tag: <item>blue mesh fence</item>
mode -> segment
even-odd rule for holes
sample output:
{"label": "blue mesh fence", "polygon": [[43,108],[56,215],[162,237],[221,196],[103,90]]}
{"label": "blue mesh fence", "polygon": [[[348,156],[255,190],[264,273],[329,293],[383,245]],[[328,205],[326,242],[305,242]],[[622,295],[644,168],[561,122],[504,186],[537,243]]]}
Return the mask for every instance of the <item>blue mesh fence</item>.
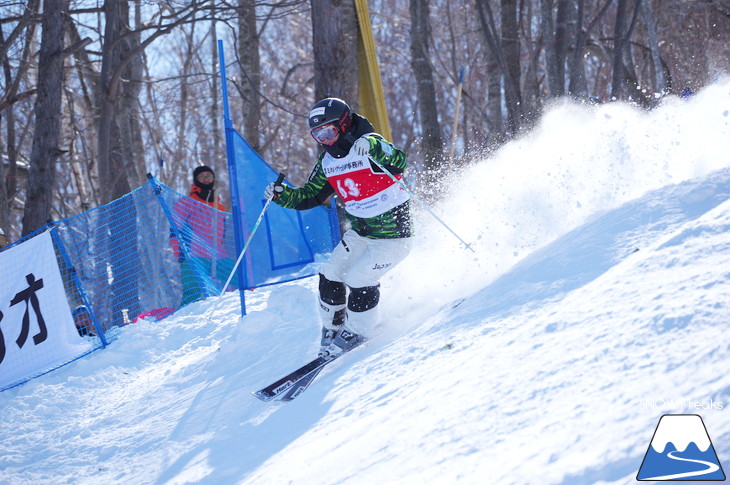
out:
{"label": "blue mesh fence", "polygon": [[[181,283],[179,307],[195,300],[220,293],[234,265],[237,258],[232,214],[223,212],[175,192],[163,185],[159,185],[158,194],[170,228],[168,247],[173,258],[177,263]],[[236,288],[237,279],[233,278],[227,291]]]}
{"label": "blue mesh fence", "polygon": [[[21,256],[21,249],[30,248],[33,238],[49,230],[67,304],[62,309],[57,305],[46,312],[46,317],[59,319],[59,332],[70,332],[68,350],[60,360],[34,365],[24,361],[22,355],[30,352],[28,343],[18,350],[12,338],[2,338],[0,366],[0,391],[12,387],[67,363],[106,345],[117,337],[121,327],[140,318],[161,319],[188,303],[220,293],[236,259],[236,254],[231,214],[195,201],[150,178],[148,183],[117,200],[79,215],[56,222],[4,249],[0,255],[0,264],[15,265],[18,275],[27,271],[21,266],[27,263],[8,256],[16,253],[22,259],[32,256]],[[9,337],[17,332],[14,326],[21,325],[22,317],[13,314],[13,321],[0,319],[0,338],[4,329]],[[54,355],[56,342],[50,340],[36,344],[35,353]],[[38,294],[41,307],[51,300],[39,289]],[[238,279],[234,278],[228,290],[233,290]],[[59,314],[69,314],[68,318],[60,320]]]}

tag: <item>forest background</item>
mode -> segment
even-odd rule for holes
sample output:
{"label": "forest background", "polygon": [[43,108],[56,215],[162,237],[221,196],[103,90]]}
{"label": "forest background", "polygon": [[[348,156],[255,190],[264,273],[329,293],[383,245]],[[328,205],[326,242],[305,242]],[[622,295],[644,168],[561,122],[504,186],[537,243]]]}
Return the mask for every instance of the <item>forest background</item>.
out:
{"label": "forest background", "polygon": [[[358,26],[354,0],[161,0],[0,0],[0,217],[0,228],[14,240],[39,228],[49,220],[64,219],[115,199],[146,182],[149,172],[180,193],[188,192],[193,167],[203,164],[216,169],[219,190],[226,196],[227,178],[217,41],[225,43],[232,120],[234,126],[273,167],[298,184],[305,182],[319,149],[307,133],[307,110],[319,98],[337,95],[358,109]],[[730,0],[372,0],[368,3],[394,142],[407,153],[420,187],[433,187],[443,173],[484,158],[495,148],[530,129],[548,104],[567,96],[586,103],[629,101],[651,110],[664,96],[695,92],[730,70]],[[466,70],[457,112],[459,68]]]}

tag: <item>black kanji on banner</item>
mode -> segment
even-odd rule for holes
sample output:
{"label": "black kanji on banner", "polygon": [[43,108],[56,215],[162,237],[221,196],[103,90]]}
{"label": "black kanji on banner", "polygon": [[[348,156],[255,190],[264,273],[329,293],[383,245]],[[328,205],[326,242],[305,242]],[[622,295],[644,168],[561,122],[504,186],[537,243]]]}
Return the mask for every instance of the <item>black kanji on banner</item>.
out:
{"label": "black kanji on banner", "polygon": [[26,341],[30,330],[30,312],[29,312],[31,305],[36,315],[39,331],[33,338],[35,346],[46,340],[48,335],[47,329],[41,312],[38,298],[36,292],[43,288],[43,279],[36,280],[32,273],[25,276],[28,283],[28,288],[17,293],[11,301],[10,307],[22,302],[26,302],[26,307],[22,322],[21,332],[16,341],[19,348],[22,348]]}

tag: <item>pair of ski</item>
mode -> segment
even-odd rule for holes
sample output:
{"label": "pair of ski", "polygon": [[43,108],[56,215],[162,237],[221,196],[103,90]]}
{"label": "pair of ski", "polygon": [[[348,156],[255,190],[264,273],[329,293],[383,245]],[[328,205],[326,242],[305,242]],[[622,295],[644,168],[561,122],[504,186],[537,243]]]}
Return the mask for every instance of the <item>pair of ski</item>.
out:
{"label": "pair of ski", "polygon": [[278,400],[284,402],[288,402],[294,399],[303,393],[322,370],[325,366],[358,346],[355,346],[347,351],[333,356],[320,356],[269,385],[253,393],[254,396],[263,401],[268,402],[274,400]]}

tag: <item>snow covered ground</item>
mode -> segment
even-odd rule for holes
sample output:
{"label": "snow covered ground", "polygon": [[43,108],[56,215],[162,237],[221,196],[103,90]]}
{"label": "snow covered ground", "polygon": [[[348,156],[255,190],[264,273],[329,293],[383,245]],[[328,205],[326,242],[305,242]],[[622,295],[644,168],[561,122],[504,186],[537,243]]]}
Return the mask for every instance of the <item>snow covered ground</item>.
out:
{"label": "snow covered ground", "polygon": [[259,403],[250,393],[304,362],[317,350],[316,281],[311,279],[247,293],[249,315],[240,319],[238,295],[196,303],[163,322],[131,324],[110,347],[17,388],[0,393],[0,484],[234,484],[435,483],[552,484],[633,484],[659,418],[666,413],[697,413],[702,417],[726,474],[730,471],[730,112],[730,82],[726,78],[688,100],[670,99],[649,113],[619,103],[594,107],[561,104],[551,108],[535,131],[456,175],[446,200],[433,209],[477,250],[472,255],[425,214],[420,217],[416,250],[382,284],[383,333],[367,345],[331,365],[302,397],[289,404]]}

